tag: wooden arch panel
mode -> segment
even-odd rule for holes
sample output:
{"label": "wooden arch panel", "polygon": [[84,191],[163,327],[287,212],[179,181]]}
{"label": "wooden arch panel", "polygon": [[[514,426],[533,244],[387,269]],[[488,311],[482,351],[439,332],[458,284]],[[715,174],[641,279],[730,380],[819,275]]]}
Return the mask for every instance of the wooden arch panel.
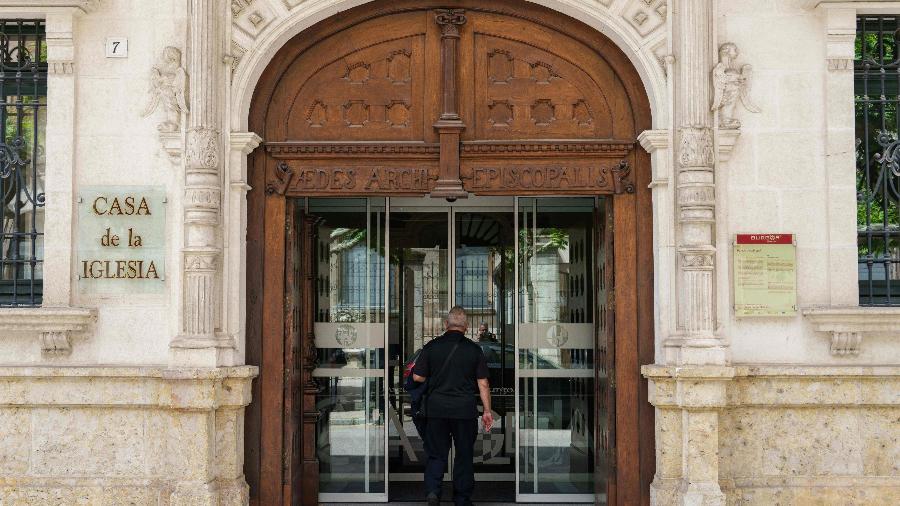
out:
{"label": "wooden arch panel", "polygon": [[598,57],[593,50],[564,33],[541,26],[529,21],[491,13],[474,13],[470,18],[474,55],[463,64],[471,62],[474,66],[473,93],[464,95],[463,99],[470,99],[471,123],[463,139],[632,139],[635,125],[630,101],[622,81],[606,60]]}
{"label": "wooden arch panel", "polygon": [[285,73],[273,96],[275,102],[288,105],[278,109],[276,119],[268,125],[266,138],[274,140],[335,141],[373,140],[390,141],[423,141],[425,73],[424,55],[425,47],[424,15],[420,12],[379,18],[345,30],[322,41],[302,54]]}

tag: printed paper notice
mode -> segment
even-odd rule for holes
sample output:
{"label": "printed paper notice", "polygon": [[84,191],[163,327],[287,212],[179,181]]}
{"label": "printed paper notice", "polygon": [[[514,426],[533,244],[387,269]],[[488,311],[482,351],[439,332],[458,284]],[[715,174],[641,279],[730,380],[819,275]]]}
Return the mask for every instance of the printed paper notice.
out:
{"label": "printed paper notice", "polygon": [[797,314],[796,287],[796,248],[792,234],[737,234],[733,254],[734,306],[736,316],[788,316]]}

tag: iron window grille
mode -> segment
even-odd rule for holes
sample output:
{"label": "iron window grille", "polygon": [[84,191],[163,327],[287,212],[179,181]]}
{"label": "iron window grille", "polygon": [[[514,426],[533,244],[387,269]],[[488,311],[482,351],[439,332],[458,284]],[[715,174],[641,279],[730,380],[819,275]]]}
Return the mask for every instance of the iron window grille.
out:
{"label": "iron window grille", "polygon": [[854,65],[855,97],[857,216],[857,239],[860,304],[870,306],[900,305],[900,215],[897,210],[900,199],[900,117],[898,110],[900,101],[900,16],[859,16],[857,20],[856,52]]}
{"label": "iron window grille", "polygon": [[45,143],[47,96],[47,52],[44,20],[0,20],[0,121],[3,127],[3,137],[0,143],[0,243],[0,306],[39,306],[42,298],[43,259]]}

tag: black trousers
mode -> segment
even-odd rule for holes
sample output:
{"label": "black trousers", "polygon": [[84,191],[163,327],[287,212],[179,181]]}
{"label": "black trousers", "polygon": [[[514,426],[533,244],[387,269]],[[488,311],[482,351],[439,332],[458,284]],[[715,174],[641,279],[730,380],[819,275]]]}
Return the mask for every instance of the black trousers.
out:
{"label": "black trousers", "polygon": [[470,504],[474,486],[473,455],[478,426],[476,418],[466,419],[428,418],[426,425],[426,439],[425,446],[428,458],[425,469],[424,478],[427,493],[435,492],[440,498],[442,479],[448,463],[448,456],[451,446],[451,439],[456,450],[453,470],[454,500],[457,505],[462,506]]}

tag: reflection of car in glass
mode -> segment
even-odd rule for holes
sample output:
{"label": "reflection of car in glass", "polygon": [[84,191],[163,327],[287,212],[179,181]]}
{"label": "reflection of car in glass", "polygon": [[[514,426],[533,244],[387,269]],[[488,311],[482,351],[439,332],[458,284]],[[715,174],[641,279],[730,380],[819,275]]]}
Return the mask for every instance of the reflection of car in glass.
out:
{"label": "reflection of car in glass", "polygon": [[[512,385],[514,372],[515,348],[511,344],[504,345],[495,341],[477,341],[483,352],[489,370],[491,374],[491,385]],[[522,350],[523,357],[529,368],[546,369],[560,369],[559,365],[539,356],[535,356],[531,350]],[[405,362],[403,376],[404,380],[410,375],[421,350],[419,348]],[[505,358],[505,368],[502,372],[504,381],[493,381],[497,374],[496,380],[500,379],[501,370],[504,366],[504,358]],[[505,357],[500,357],[504,353]]]}

